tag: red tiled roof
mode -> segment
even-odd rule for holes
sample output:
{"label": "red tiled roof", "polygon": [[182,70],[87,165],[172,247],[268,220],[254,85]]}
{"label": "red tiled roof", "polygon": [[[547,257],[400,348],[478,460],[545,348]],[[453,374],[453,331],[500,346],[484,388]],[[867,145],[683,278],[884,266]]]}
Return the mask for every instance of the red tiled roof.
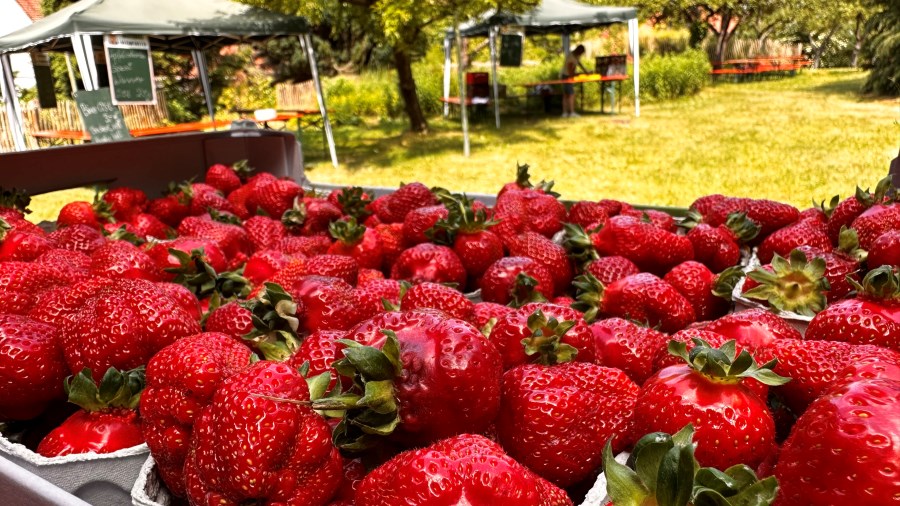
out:
{"label": "red tiled roof", "polygon": [[43,16],[41,9],[41,4],[40,0],[15,0],[23,10],[28,17],[33,21],[35,21],[42,18]]}

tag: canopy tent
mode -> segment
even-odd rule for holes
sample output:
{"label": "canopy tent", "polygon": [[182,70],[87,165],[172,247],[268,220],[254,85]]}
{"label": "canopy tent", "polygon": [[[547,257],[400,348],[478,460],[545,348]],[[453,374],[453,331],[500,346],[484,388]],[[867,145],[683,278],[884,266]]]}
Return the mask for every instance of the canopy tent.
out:
{"label": "canopy tent", "polygon": [[[640,116],[639,95],[639,59],[637,9],[633,7],[614,7],[589,5],[572,0],[543,0],[540,5],[530,11],[518,14],[500,11],[487,12],[478,19],[459,26],[458,30],[449,29],[445,38],[444,95],[445,102],[444,111],[445,117],[449,112],[448,100],[450,89],[451,53],[453,37],[489,37],[493,88],[492,97],[497,129],[500,125],[499,100],[499,86],[497,80],[497,40],[502,26],[511,26],[522,29],[526,35],[547,34],[559,34],[563,36],[563,51],[567,56],[569,51],[569,37],[571,33],[618,23],[627,23],[629,46],[633,55],[635,96],[635,115]],[[460,106],[465,109],[465,99],[460,96]],[[461,95],[463,95],[464,86],[460,86]]]}
{"label": "canopy tent", "polygon": [[208,111],[213,120],[215,114],[203,51],[239,43],[259,42],[280,36],[298,36],[309,61],[333,164],[337,165],[334,141],[307,23],[303,18],[285,15],[227,0],[81,0],[22,29],[0,38],[0,62],[2,66],[2,91],[18,149],[24,149],[21,117],[9,67],[9,53],[44,51],[75,52],[85,90],[96,90],[99,82],[91,37],[109,34],[147,36],[152,50],[192,53],[205,94]]}

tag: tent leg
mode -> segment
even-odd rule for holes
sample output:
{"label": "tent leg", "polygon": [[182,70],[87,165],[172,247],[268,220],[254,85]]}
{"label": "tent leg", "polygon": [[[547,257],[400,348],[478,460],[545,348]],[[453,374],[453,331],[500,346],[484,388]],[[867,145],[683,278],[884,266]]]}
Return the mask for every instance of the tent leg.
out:
{"label": "tent leg", "polygon": [[470,146],[468,116],[466,102],[466,87],[464,79],[464,75],[462,61],[462,39],[459,27],[458,19],[454,15],[454,27],[457,50],[457,62],[461,119],[464,141],[464,157],[470,157]]}
{"label": "tent leg", "polygon": [[318,103],[323,120],[325,133],[328,143],[331,160],[334,167],[337,168],[338,164],[334,139],[331,125],[327,109],[320,79],[318,71],[317,62],[312,44],[312,40],[309,34],[300,35],[301,43],[305,47],[316,91]]}
{"label": "tent leg", "polygon": [[11,135],[16,151],[22,151],[27,150],[23,131],[21,112],[18,106],[18,99],[15,88],[14,77],[10,63],[9,54],[2,54],[0,58],[0,88],[5,103],[8,122],[11,130]]}
{"label": "tent leg", "polygon": [[196,68],[197,68],[206,103],[208,113],[212,122],[215,122],[215,111],[209,78],[207,61],[202,50],[198,49],[194,49],[191,53]]}
{"label": "tent leg", "polygon": [[492,74],[492,81],[493,85],[492,89],[493,93],[492,97],[493,101],[495,117],[496,129],[500,128],[499,88],[498,77],[498,66],[496,45],[497,36],[499,31],[499,27],[491,27],[490,36],[489,40],[490,44],[490,55]]}
{"label": "tent leg", "polygon": [[449,98],[451,81],[451,67],[452,41],[449,36],[445,36],[444,45],[444,53],[445,57],[443,73],[443,95],[444,99],[443,110],[443,115],[445,118],[449,116],[450,108],[449,110],[450,105],[447,99]]}
{"label": "tent leg", "polygon": [[639,28],[637,19],[630,19],[628,22],[628,30],[633,58],[633,70],[635,114],[636,118],[640,116],[639,73],[640,60],[639,39]]}
{"label": "tent leg", "polygon": [[565,32],[562,36],[562,44],[563,54],[565,58],[568,58],[570,51],[570,34]]}
{"label": "tent leg", "polygon": [[84,87],[86,91],[93,91],[99,89],[99,80],[92,46],[91,37],[88,35],[72,35],[71,39],[77,63],[81,74]]}
{"label": "tent leg", "polygon": [[72,95],[73,97],[76,90],[77,92],[77,84],[74,72],[71,61],[70,53],[65,53],[65,59],[67,70],[67,74],[69,79],[70,87],[72,91]]}

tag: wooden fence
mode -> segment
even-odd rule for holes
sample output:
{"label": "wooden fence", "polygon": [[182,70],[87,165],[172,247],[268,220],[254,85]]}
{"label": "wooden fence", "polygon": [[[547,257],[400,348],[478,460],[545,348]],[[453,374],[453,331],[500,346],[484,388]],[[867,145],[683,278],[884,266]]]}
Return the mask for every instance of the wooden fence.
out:
{"label": "wooden fence", "polygon": [[[803,46],[802,43],[788,43],[772,40],[766,40],[761,43],[757,40],[753,39],[733,39],[729,41],[724,58],[725,60],[759,58],[760,57],[778,57],[801,56]],[[704,48],[712,62],[715,58],[716,50],[716,41],[714,37],[708,37],[704,43]]]}
{"label": "wooden fence", "polygon": [[313,80],[296,83],[280,83],[276,85],[276,101],[278,109],[289,110],[310,110],[315,111],[319,109],[315,88]]}

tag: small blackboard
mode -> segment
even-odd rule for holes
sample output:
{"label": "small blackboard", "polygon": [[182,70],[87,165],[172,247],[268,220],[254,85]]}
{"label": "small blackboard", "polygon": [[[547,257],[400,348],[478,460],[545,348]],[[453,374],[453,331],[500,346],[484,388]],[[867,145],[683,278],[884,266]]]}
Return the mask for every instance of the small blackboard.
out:
{"label": "small blackboard", "polygon": [[31,55],[36,84],[38,101],[41,109],[52,109],[57,107],[54,80],[51,69],[48,53],[34,52]]}
{"label": "small blackboard", "polygon": [[91,142],[98,143],[127,140],[131,138],[130,132],[125,124],[123,115],[117,106],[111,102],[110,88],[101,88],[94,91],[78,91],[75,95],[75,100],[85,128],[91,137]]}
{"label": "small blackboard", "polygon": [[113,104],[152,104],[156,102],[155,87],[149,43],[146,37],[129,37],[117,35],[107,35],[104,39],[107,66]]}
{"label": "small blackboard", "polygon": [[508,67],[517,67],[521,66],[523,57],[523,36],[520,34],[501,34],[500,65]]}

